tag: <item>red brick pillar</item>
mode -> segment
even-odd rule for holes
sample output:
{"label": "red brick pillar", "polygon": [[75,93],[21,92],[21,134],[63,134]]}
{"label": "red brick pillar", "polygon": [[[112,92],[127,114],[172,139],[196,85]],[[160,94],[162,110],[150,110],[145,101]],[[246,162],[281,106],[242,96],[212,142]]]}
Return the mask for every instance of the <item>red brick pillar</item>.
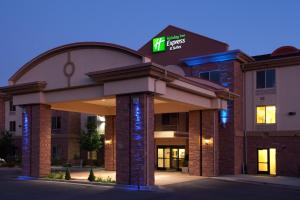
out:
{"label": "red brick pillar", "polygon": [[210,176],[215,176],[219,174],[218,156],[218,112],[214,110],[204,110],[202,111],[190,111],[189,114],[189,172],[191,175]]}
{"label": "red brick pillar", "polygon": [[141,93],[143,94],[121,95],[117,96],[116,109],[116,154],[116,179],[117,183],[121,184],[138,185],[145,186],[154,184],[154,111],[154,98],[152,94]]}
{"label": "red brick pillar", "polygon": [[116,155],[116,142],[115,137],[115,116],[105,116],[105,156],[105,160],[104,162],[105,166],[105,170],[115,170],[116,168],[115,164],[116,160],[115,161]]}
{"label": "red brick pillar", "polygon": [[51,111],[49,105],[35,104],[37,105],[27,105],[23,107],[23,112],[22,116],[23,120],[22,154],[23,174],[26,176],[41,177],[45,176],[49,174],[51,170]]}
{"label": "red brick pillar", "polygon": [[201,168],[201,136],[200,138],[201,133],[200,128],[201,130],[201,111],[190,111],[189,114],[189,172],[191,175],[195,175],[199,176],[202,175]]}

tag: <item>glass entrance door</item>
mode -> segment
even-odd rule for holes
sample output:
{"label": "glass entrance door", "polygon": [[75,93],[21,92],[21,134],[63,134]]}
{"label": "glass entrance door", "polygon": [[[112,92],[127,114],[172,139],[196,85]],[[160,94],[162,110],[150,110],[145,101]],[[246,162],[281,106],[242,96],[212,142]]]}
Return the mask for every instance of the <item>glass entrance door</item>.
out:
{"label": "glass entrance door", "polygon": [[168,146],[169,147],[158,147],[157,150],[157,169],[170,170],[178,170],[183,166],[185,154],[185,148],[176,147],[172,147]]}
{"label": "glass entrance door", "polygon": [[270,148],[268,149],[258,149],[258,173],[265,174],[276,175],[276,149],[274,148]]}

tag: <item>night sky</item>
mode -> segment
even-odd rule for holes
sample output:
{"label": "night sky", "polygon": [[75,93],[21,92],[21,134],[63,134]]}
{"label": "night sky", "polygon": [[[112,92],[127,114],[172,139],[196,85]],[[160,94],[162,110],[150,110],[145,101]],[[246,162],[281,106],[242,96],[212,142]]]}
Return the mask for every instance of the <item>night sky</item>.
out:
{"label": "night sky", "polygon": [[231,49],[240,49],[250,55],[271,53],[276,48],[283,45],[290,45],[300,48],[300,28],[299,24],[300,14],[299,10],[300,6],[300,0],[286,0],[282,1],[272,0],[223,0],[197,0],[193,1],[139,0],[134,1],[126,0],[112,0],[106,1],[94,0],[0,0],[0,86],[6,85],[9,77],[24,64],[41,53],[54,47],[69,43],[85,41],[94,41],[116,43],[136,50],[169,24],[173,25],[228,43]]}

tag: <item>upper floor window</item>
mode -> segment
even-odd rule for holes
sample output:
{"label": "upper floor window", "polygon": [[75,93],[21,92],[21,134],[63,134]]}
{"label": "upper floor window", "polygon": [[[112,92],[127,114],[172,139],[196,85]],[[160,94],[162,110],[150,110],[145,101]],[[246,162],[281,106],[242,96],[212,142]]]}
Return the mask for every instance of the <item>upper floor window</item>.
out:
{"label": "upper floor window", "polygon": [[205,79],[216,83],[220,83],[220,72],[218,71],[208,71],[206,72],[201,72],[199,73],[199,77]]}
{"label": "upper floor window", "polygon": [[256,123],[259,124],[275,124],[276,122],[276,106],[257,106],[256,109]]}
{"label": "upper floor window", "polygon": [[56,130],[61,128],[61,117],[57,116],[53,117],[52,118],[52,130]]}
{"label": "upper floor window", "polygon": [[87,123],[88,127],[93,127],[93,128],[97,126],[97,116],[88,116],[87,119]]}
{"label": "upper floor window", "polygon": [[275,69],[270,69],[268,70],[257,71],[256,74],[256,87],[257,89],[270,88],[274,88],[275,86]]}
{"label": "upper floor window", "polygon": [[178,117],[178,114],[176,113],[164,113],[163,115],[162,113],[161,120],[162,125],[176,125]]}
{"label": "upper floor window", "polygon": [[9,126],[9,131],[11,132],[15,132],[16,130],[16,122],[14,121],[10,121]]}
{"label": "upper floor window", "polygon": [[13,101],[10,101],[9,104],[9,109],[11,112],[15,112],[16,110],[16,106],[13,105]]}

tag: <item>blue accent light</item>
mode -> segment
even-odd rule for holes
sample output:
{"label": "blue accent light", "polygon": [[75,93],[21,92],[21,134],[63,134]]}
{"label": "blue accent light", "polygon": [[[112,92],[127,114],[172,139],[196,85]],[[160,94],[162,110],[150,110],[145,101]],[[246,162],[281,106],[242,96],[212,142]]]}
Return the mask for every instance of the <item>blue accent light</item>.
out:
{"label": "blue accent light", "polygon": [[220,53],[212,54],[204,56],[201,56],[184,59],[183,61],[187,66],[192,67],[199,65],[206,64],[206,63],[221,62],[232,60],[236,59],[238,51],[239,53],[240,51],[238,50],[234,50],[232,51],[224,52]]}
{"label": "blue accent light", "polygon": [[[143,126],[142,107],[139,97],[133,97],[132,101],[133,107],[133,119],[134,117],[133,124],[133,130],[132,137],[135,142],[134,143],[134,152],[133,159],[136,165],[140,167],[144,165],[144,157],[143,148],[144,144],[143,135],[141,133]],[[132,184],[137,185],[139,189],[142,182],[143,184],[143,178],[141,169],[139,169],[133,173],[135,173],[139,174],[135,177],[137,178],[132,179]],[[135,186],[131,188],[134,190]]]}
{"label": "blue accent light", "polygon": [[23,152],[28,152],[30,144],[30,135],[29,118],[28,113],[24,107],[23,114]]}
{"label": "blue accent light", "polygon": [[27,176],[19,176],[18,175],[17,180],[27,181],[28,180],[35,180],[36,178],[35,177]]}
{"label": "blue accent light", "polygon": [[230,83],[228,82],[223,82],[222,85],[223,86],[227,88],[228,88]]}
{"label": "blue accent light", "polygon": [[220,120],[223,125],[225,125],[228,121],[228,110],[226,109],[224,109],[220,111]]}

